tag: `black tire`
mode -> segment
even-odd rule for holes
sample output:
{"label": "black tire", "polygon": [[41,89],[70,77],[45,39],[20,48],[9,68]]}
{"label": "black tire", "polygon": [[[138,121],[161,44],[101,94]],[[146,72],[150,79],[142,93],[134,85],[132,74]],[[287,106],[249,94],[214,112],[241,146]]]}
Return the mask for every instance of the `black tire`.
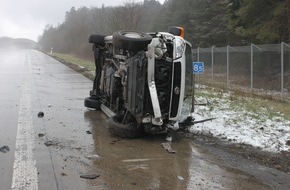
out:
{"label": "black tire", "polygon": [[89,41],[88,39],[89,43],[91,43],[96,44],[102,46],[104,46],[105,43],[104,38],[107,36],[103,35],[92,34],[90,35],[89,36]]}
{"label": "black tire", "polygon": [[109,131],[114,135],[123,138],[131,139],[135,138],[139,138],[144,135],[144,133],[140,126],[139,127],[136,121],[133,121],[129,123],[123,124],[122,122],[122,118],[124,118],[120,115],[116,115],[109,118],[108,123]]}
{"label": "black tire", "polygon": [[150,35],[142,32],[132,31],[118,31],[113,34],[113,46],[116,48],[127,50],[136,51],[146,50],[149,43],[151,42],[152,38]]}
{"label": "black tire", "polygon": [[84,106],[88,108],[96,109],[97,110],[101,110],[101,102],[97,99],[92,97],[88,97],[86,98],[85,98],[84,102]]}

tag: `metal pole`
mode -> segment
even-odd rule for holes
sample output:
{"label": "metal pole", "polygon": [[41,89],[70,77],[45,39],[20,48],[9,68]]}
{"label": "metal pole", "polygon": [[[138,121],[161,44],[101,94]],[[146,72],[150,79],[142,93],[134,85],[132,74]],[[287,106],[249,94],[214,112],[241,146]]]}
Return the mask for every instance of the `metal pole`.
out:
{"label": "metal pole", "polygon": [[227,49],[227,90],[229,90],[229,50],[230,46],[228,44]]}
{"label": "metal pole", "polygon": [[[198,47],[198,60],[197,60],[199,63],[200,59],[200,49],[202,48]],[[195,80],[194,78],[195,84],[197,81],[198,85],[200,81],[199,78],[200,80],[199,76],[199,74],[196,81],[196,76],[194,76]]]}
{"label": "metal pole", "polygon": [[214,81],[214,46],[212,46],[212,53],[211,51],[212,57],[212,84]]}
{"label": "metal pole", "polygon": [[253,60],[254,62],[253,48],[254,44],[251,44],[251,69],[250,67],[251,71],[250,70],[251,74],[251,92],[253,89]]}
{"label": "metal pole", "polygon": [[253,90],[253,85],[254,81],[252,80],[254,80],[253,75],[254,75],[254,71],[252,70],[254,70],[253,66],[254,68],[254,48],[259,49],[257,50],[262,51],[262,49],[256,45],[255,44],[251,44],[251,90]]}
{"label": "metal pole", "polygon": [[281,101],[284,102],[284,42],[282,42],[281,45]]}
{"label": "metal pole", "polygon": [[192,74],[192,104],[191,113],[195,113],[194,112],[195,108],[194,110],[195,98],[195,74]]}
{"label": "metal pole", "polygon": [[199,62],[199,58],[200,54],[199,56],[200,52],[200,48],[198,46],[197,51],[197,62]]}

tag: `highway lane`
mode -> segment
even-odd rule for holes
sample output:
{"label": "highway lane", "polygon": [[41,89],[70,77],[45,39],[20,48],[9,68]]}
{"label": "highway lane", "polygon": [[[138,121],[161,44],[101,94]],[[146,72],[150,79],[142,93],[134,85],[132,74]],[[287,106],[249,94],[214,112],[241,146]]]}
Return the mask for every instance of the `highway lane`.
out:
{"label": "highway lane", "polygon": [[[69,146],[79,149],[82,145],[84,150],[93,147],[87,145],[91,144],[92,138],[86,134],[86,131],[80,127],[85,127],[84,122],[83,113],[86,109],[83,106],[83,97],[87,96],[91,82],[75,72],[46,55],[34,50],[12,49],[1,51],[0,58],[1,62],[0,66],[1,96],[0,101],[1,105],[0,118],[1,123],[0,134],[0,146],[7,145],[11,150],[7,153],[1,153],[1,175],[0,179],[1,189],[19,189],[24,186],[24,189],[81,189],[86,186],[86,181],[79,179],[79,171],[75,172],[74,171],[65,173],[59,165],[59,159],[63,159],[53,151],[53,146],[66,146],[62,142],[69,142]],[[41,118],[38,117],[38,112],[43,112],[45,117]],[[45,146],[45,142],[52,142],[52,146]],[[70,178],[77,175],[77,180]],[[76,138],[73,134],[79,133]],[[66,183],[66,180],[75,182]]]}
{"label": "highway lane", "polygon": [[[165,141],[161,136],[130,140],[122,139],[110,135],[107,129],[107,117],[99,111],[89,111],[83,105],[83,99],[87,96],[92,85],[91,81],[48,56],[36,50],[13,49],[0,51],[0,147],[7,145],[11,150],[5,153],[0,152],[0,190],[13,189],[67,190],[94,189],[107,190],[132,189],[149,190],[169,190],[216,189],[286,189],[290,186],[289,175],[251,162],[242,158],[225,153],[217,153],[196,145],[189,139],[175,139],[171,146],[178,152],[171,155],[162,148],[161,143]],[[79,176],[86,174],[95,174],[97,179],[84,179]],[[43,118],[38,116],[39,112],[44,112]]]}

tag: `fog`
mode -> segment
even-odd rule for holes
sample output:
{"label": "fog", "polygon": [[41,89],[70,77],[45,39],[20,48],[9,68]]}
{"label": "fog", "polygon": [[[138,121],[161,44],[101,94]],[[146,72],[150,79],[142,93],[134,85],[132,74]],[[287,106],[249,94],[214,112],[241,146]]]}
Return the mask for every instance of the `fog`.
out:
{"label": "fog", "polygon": [[[50,24],[55,26],[59,23],[63,22],[66,11],[68,11],[73,7],[77,8],[85,6],[89,8],[90,7],[112,6],[117,6],[122,5],[126,2],[141,2],[144,0],[109,0],[111,1],[105,0],[51,0],[47,1],[33,0],[18,1],[12,0],[0,0],[1,9],[0,14],[0,37],[25,38],[37,41],[38,36],[42,34],[45,25]],[[160,0],[161,4],[165,0]]]}

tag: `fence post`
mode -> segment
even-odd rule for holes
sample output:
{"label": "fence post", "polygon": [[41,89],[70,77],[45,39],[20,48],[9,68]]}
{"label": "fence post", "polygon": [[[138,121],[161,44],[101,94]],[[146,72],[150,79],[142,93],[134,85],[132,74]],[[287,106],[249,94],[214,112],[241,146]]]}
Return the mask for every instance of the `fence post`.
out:
{"label": "fence post", "polygon": [[227,90],[229,90],[229,50],[230,46],[228,44],[227,49]]}
{"label": "fence post", "polygon": [[250,67],[251,71],[250,70],[251,74],[251,92],[253,89],[253,60],[254,62],[253,48],[254,44],[251,44],[251,69]]}
{"label": "fence post", "polygon": [[253,89],[253,79],[254,81],[253,76],[253,72],[254,58],[254,48],[255,48],[261,51],[262,49],[256,45],[255,44],[251,44],[251,92]]}
{"label": "fence post", "polygon": [[283,42],[281,44],[281,101],[284,102],[285,100],[285,96],[284,92],[285,94],[284,87],[284,46],[288,47],[289,49],[290,47],[288,44],[287,44]]}
{"label": "fence post", "polygon": [[212,85],[214,81],[214,46],[212,46],[212,50],[211,54],[212,58],[211,56],[212,60],[212,74],[211,72],[212,76]]}
{"label": "fence post", "polygon": [[281,45],[281,101],[284,102],[284,42],[282,42]]}

